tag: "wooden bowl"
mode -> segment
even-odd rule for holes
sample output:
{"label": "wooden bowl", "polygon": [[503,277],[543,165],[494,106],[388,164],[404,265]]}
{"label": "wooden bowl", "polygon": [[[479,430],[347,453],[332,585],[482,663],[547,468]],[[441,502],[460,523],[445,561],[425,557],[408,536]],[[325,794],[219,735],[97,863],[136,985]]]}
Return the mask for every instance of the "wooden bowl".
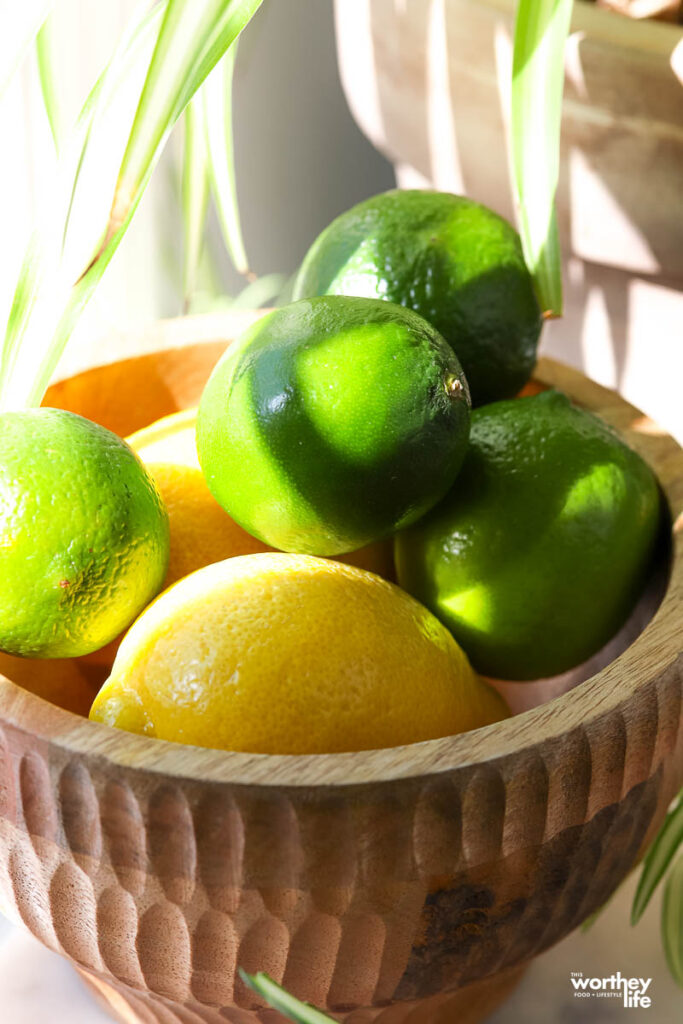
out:
{"label": "wooden bowl", "polygon": [[[556,385],[616,426],[654,467],[675,523],[670,576],[661,606],[639,638],[607,667],[565,695],[500,724],[463,735],[385,750],[310,756],[247,755],[186,747],[113,730],[84,720],[5,679],[0,680],[0,898],[3,911],[73,962],[123,1021],[242,1024],[281,1021],[236,979],[236,967],[267,971],[300,997],[327,1008],[349,1024],[475,1021],[486,1015],[513,985],[529,959],[563,937],[603,903],[628,873],[662,821],[667,805],[683,780],[681,713],[681,595],[683,568],[679,519],[683,500],[683,454],[675,443],[619,397],[558,364],[541,360],[536,377],[541,386]],[[190,321],[179,329],[185,342],[204,337],[200,344],[171,348],[88,371],[51,388],[47,403],[76,410],[124,434],[199,398],[202,385],[231,333],[207,342],[204,328]]]}

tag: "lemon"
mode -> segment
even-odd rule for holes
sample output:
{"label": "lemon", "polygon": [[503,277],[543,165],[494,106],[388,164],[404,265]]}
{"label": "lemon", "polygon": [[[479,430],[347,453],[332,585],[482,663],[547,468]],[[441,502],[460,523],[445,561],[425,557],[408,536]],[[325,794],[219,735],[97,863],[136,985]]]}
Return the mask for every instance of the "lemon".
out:
{"label": "lemon", "polygon": [[[125,439],[140,457],[156,483],[168,511],[170,535],[170,558],[162,590],[202,567],[231,557],[274,550],[243,529],[222,509],[209,490],[198,462],[195,434],[197,407],[167,415]],[[393,540],[375,542],[348,554],[338,556],[338,560],[364,568],[394,581]],[[121,637],[81,659],[89,666],[96,666],[100,684],[111,669]]]}
{"label": "lemon", "polygon": [[85,654],[105,645],[122,631],[158,592],[165,575],[169,552],[168,517],[154,482],[130,447],[112,432],[82,417],[62,410],[44,408],[1,414],[0,423],[0,650],[20,656],[60,658]]}
{"label": "lemon", "polygon": [[123,640],[109,678],[95,700],[90,717],[105,724],[154,737],[212,748],[265,753],[298,754],[371,749],[398,745],[461,732],[498,720],[508,714],[500,697],[475,676],[463,651],[431,613],[399,588],[362,569],[311,556],[269,553],[233,558],[198,571],[164,593],[139,618]]}
{"label": "lemon", "polygon": [[128,443],[139,456],[155,480],[168,511],[170,531],[170,555],[164,588],[204,566],[233,556],[268,551],[268,547],[241,528],[221,507],[210,492],[199,465],[195,443],[196,407],[163,418],[127,438]]}

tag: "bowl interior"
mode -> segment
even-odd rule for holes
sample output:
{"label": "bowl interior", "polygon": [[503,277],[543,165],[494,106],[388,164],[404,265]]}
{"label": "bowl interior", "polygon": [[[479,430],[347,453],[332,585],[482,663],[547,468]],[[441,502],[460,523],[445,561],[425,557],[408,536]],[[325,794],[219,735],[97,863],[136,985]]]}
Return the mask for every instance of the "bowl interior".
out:
{"label": "bowl interior", "polygon": [[[618,700],[619,680],[628,675],[629,656],[655,626],[663,611],[668,620],[667,596],[671,590],[670,576],[671,556],[670,531],[663,531],[666,535],[646,591],[623,629],[594,658],[561,676],[532,683],[495,683],[518,715],[507,722],[470,733],[384,751],[362,751],[365,777],[373,761],[380,777],[405,776],[415,770],[439,770],[444,760],[466,763],[474,759],[500,755],[536,741],[534,716],[543,712],[541,705],[553,698],[556,728],[561,731],[582,720],[581,704],[597,686]],[[86,371],[51,386],[44,404],[75,411],[125,436],[163,416],[197,404],[209,374],[228,343],[225,339],[155,351]],[[85,716],[96,692],[108,673],[108,664],[89,658],[60,663],[29,663],[0,654],[0,672],[36,696],[57,704],[49,731],[51,737],[68,735],[73,741],[74,720],[70,712]],[[356,774],[360,755],[345,754],[282,758],[184,748],[183,772],[205,777],[207,772],[235,781],[245,767],[252,782],[255,763],[264,762],[255,773],[268,781],[305,781],[310,771],[318,778],[321,767],[327,780],[349,781]],[[643,416],[620,399],[576,373],[543,360],[529,390],[537,391],[550,386],[561,386],[577,401],[610,418],[610,401],[618,413],[610,419],[621,419],[621,430],[636,428]],[[102,750],[115,759],[118,744],[123,745],[142,763],[161,765],[166,756],[172,764],[179,745],[120,733],[95,723],[78,722],[85,731],[78,740],[89,750]],[[638,435],[648,442],[659,437],[648,429]],[[667,437],[667,452],[673,445],[680,463],[681,451]],[[652,451],[643,453],[653,465]],[[672,498],[667,491],[667,502],[671,512]],[[661,650],[663,658],[672,652]]]}

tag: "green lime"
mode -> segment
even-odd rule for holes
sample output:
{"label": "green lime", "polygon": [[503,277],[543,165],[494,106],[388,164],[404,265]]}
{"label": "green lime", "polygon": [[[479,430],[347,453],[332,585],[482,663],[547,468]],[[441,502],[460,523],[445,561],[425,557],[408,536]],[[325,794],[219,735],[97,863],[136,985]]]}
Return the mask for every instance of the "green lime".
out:
{"label": "green lime", "polygon": [[529,273],[525,264],[518,234],[508,222],[485,207],[469,199],[446,193],[407,190],[387,192],[366,200],[339,216],[320,235],[308,251],[296,280],[294,298],[326,294],[346,294],[385,299],[413,309],[434,325],[456,352],[467,377],[474,406],[515,395],[528,380],[533,370],[542,320]]}
{"label": "green lime", "polygon": [[399,583],[431,609],[449,628],[478,671],[497,678],[524,680],[556,675],[580,663],[601,648],[620,628],[637,600],[650,564],[659,527],[659,492],[655,477],[644,461],[598,418],[572,405],[564,395],[551,390],[536,396],[493,404],[473,412],[470,445],[456,487],[428,516],[396,538],[396,563]]}
{"label": "green lime", "polygon": [[362,547],[419,518],[446,493],[460,468],[468,440],[469,396],[458,360],[435,329],[415,313],[382,301],[339,296],[324,296],[287,305],[263,317],[229,348],[214,370],[202,396],[197,423],[197,451],[209,488],[223,508],[250,533],[280,550],[333,556]]}
{"label": "green lime", "polygon": [[64,658],[82,655],[102,647],[122,631],[157,593],[164,579],[169,551],[168,516],[152,479],[127,444],[110,431],[82,417],[60,410],[46,408],[0,414],[0,650],[24,656]]}

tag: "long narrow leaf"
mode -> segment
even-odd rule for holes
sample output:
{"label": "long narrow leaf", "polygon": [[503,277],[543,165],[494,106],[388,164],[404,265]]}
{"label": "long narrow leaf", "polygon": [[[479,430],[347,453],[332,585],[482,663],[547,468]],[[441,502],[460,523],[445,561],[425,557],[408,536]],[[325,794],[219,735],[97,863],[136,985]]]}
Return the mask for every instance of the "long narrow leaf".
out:
{"label": "long narrow leaf", "polygon": [[[113,194],[108,220],[82,216],[88,202],[77,202],[78,196],[71,197],[60,250],[54,251],[54,230],[50,236],[49,258],[24,265],[4,345],[15,353],[20,344],[24,374],[7,373],[7,360],[3,354],[0,388],[0,408],[38,404],[76,321],[116,251],[137,208],[167,136],[190,98],[260,5],[259,0],[162,0],[152,12],[163,16],[130,129]],[[85,229],[91,219],[90,230],[99,240],[86,259],[75,263],[70,238],[75,219]],[[86,145],[90,145],[94,127],[101,128],[97,101],[93,115],[86,125]],[[130,85],[127,76],[120,84],[126,93]],[[39,282],[41,301],[36,303]]]}
{"label": "long narrow leaf", "polygon": [[513,61],[511,126],[514,177],[519,207],[520,232],[526,261],[533,276],[541,308],[546,316],[559,316],[562,312],[561,260],[555,210],[555,198],[559,173],[559,148],[562,96],[564,80],[564,50],[570,23],[572,0],[519,0],[515,26]]}
{"label": "long narrow leaf", "polygon": [[683,842],[683,796],[679,796],[677,804],[668,814],[645,858],[639,881],[634,898],[631,916],[632,925],[637,924],[646,908],[657,886],[677,852],[681,849]]}
{"label": "long narrow leaf", "polygon": [[63,134],[63,115],[60,103],[59,89],[54,70],[53,19],[53,15],[49,14],[43,23],[36,36],[36,56],[43,101],[56,151],[59,152]]}
{"label": "long narrow leaf", "polygon": [[267,1001],[269,1005],[283,1014],[296,1024],[335,1024],[334,1020],[309,1004],[304,1003],[295,998],[263,972],[251,975],[240,968],[239,972],[242,979],[247,986]]}
{"label": "long narrow leaf", "polygon": [[119,174],[119,178],[106,237],[106,242],[116,234],[148,177],[170,131],[190,99],[260,6],[262,0],[170,0],[159,36]]}
{"label": "long narrow leaf", "polygon": [[683,988],[683,855],[678,858],[666,882],[663,895],[661,922],[662,943],[669,968],[673,977],[679,985]]}
{"label": "long narrow leaf", "polygon": [[183,276],[184,305],[186,312],[196,288],[197,272],[201,255],[209,187],[203,105],[199,96],[195,96],[185,109],[184,120],[185,133],[184,140],[181,196],[184,231]]}
{"label": "long narrow leaf", "polygon": [[213,197],[216,205],[226,247],[236,269],[243,274],[248,274],[249,270],[241,227],[237,197],[234,157],[232,108],[232,86],[237,45],[233,45],[207,78],[201,91],[204,106],[209,166]]}
{"label": "long narrow leaf", "polygon": [[20,0],[0,0],[0,99],[21,64],[51,8],[53,0]]}
{"label": "long narrow leaf", "polygon": [[120,162],[166,5],[164,0],[150,11],[144,9],[123,36],[110,61],[92,89],[62,153],[51,189],[43,198],[37,218],[37,227],[23,260],[4,337],[0,362],[0,409],[17,408],[38,403],[67,340],[53,336],[73,287],[101,242],[116,181],[116,166]]}

